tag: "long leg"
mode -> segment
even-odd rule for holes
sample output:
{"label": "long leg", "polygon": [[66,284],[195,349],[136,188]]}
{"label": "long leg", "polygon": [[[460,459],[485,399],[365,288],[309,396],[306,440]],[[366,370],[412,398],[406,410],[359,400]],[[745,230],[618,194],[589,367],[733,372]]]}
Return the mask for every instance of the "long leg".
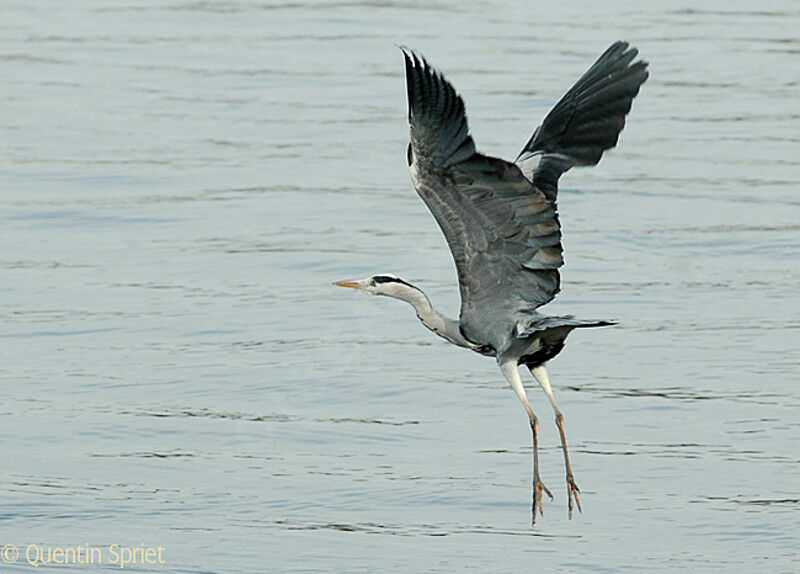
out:
{"label": "long leg", "polygon": [[535,523],[537,508],[540,514],[543,514],[542,503],[542,493],[544,492],[552,499],[552,495],[542,482],[539,475],[538,466],[538,420],[528,400],[519,372],[516,359],[515,360],[499,363],[500,369],[512,388],[521,400],[528,415],[533,437],[533,480],[532,523]]}
{"label": "long leg", "polygon": [[563,416],[559,409],[553,394],[548,374],[543,364],[529,369],[544,391],[548,398],[555,414],[555,421],[559,431],[566,469],[566,475],[568,499],[569,517],[572,518],[573,505],[573,501],[579,511],[582,511],[579,496],[579,488],[575,482],[570,463],[564,428]]}

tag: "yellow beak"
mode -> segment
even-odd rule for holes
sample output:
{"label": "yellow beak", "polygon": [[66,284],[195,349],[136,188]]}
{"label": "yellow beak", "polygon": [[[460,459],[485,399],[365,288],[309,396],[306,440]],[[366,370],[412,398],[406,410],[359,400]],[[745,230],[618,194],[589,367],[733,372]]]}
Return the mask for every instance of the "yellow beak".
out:
{"label": "yellow beak", "polygon": [[345,280],[347,281],[338,281],[333,284],[341,287],[356,288],[360,288],[360,286],[359,282],[350,280]]}

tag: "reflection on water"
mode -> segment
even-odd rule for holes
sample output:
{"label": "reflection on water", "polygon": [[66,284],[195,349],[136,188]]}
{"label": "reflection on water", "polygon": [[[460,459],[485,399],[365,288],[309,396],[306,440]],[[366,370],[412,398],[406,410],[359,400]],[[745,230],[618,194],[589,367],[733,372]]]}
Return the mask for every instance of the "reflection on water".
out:
{"label": "reflection on water", "polygon": [[[793,1],[754,7],[718,2],[700,9],[659,2],[638,6],[504,3],[298,2],[63,2],[42,7],[17,0],[4,4],[0,128],[7,143],[0,168],[0,317],[3,461],[0,480],[3,545],[164,545],[169,572],[561,571],[796,570],[797,552],[798,316],[800,221],[796,60],[800,11]],[[530,391],[542,420],[542,478],[555,495],[534,531],[530,527],[530,446],[525,414],[490,360],[450,348],[421,328],[406,305],[337,291],[330,281],[390,270],[420,285],[452,317],[458,309],[455,273],[444,240],[410,184],[404,160],[407,130],[400,44],[416,48],[443,70],[464,95],[476,144],[482,152],[513,158],[553,103],[608,44],[619,38],[638,46],[652,69],[616,149],[596,169],[572,171],[563,178],[560,204],[566,258],[562,292],[547,312],[617,320],[619,327],[575,335],[549,370],[566,421],[584,512],[568,521],[558,436],[542,393]],[[31,570],[20,562],[7,571]]]}

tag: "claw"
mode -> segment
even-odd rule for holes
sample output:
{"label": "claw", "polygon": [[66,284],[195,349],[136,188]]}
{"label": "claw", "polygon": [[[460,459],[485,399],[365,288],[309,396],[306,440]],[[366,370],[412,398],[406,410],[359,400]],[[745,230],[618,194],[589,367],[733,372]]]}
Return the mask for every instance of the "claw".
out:
{"label": "claw", "polygon": [[547,489],[545,485],[540,481],[539,483],[539,487],[547,494],[551,501],[552,501],[554,497],[553,496],[549,490],[550,489]]}
{"label": "claw", "polygon": [[553,496],[549,490],[538,477],[536,477],[533,484],[534,492],[534,496],[532,508],[532,525],[534,525],[536,519],[537,507],[540,515],[543,515],[542,494],[543,492],[547,494],[550,499],[553,500]]}
{"label": "claw", "polygon": [[579,489],[572,476],[568,476],[567,479],[568,504],[569,514],[569,519],[573,518],[572,517],[573,511],[573,501],[579,512],[582,512],[579,496]]}

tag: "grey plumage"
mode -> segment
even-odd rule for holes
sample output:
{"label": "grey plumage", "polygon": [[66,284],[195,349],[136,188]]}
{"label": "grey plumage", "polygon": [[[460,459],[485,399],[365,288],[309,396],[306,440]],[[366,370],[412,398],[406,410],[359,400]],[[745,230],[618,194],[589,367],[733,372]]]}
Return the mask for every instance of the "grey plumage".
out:
{"label": "grey plumage", "polygon": [[341,281],[336,284],[403,300],[412,305],[424,326],[451,343],[495,358],[501,371],[526,408],[533,434],[533,517],[541,506],[542,493],[549,494],[538,473],[538,421],[528,400],[517,365],[527,366],[546,394],[555,413],[565,462],[570,517],[574,504],[581,508],[568,454],[562,413],[558,409],[544,363],[561,352],[568,334],[576,328],[605,326],[612,322],[579,320],[571,316],[544,316],[537,309],[552,300],[560,289],[559,269],[564,263],[557,203],[558,179],[571,167],[597,164],[606,150],[615,146],[634,98],[648,75],[646,61],[633,62],[638,52],[621,41],[608,48],[547,115],[513,163],[478,153],[469,132],[464,103],[450,83],[420,56],[404,47],[410,137],[407,157],[414,187],[433,215],[445,236],[457,269],[461,299],[458,321],[438,313],[422,290],[389,273],[358,280]]}
{"label": "grey plumage", "polygon": [[609,47],[552,109],[524,147],[515,162],[520,166],[527,177],[549,198],[556,201],[558,177],[573,166],[597,165],[604,151],[615,146],[619,135],[625,124],[625,116],[630,110],[633,99],[648,76],[647,63],[643,61],[630,64],[639,52],[624,42],[617,42]]}
{"label": "grey plumage", "polygon": [[[411,173],[415,188],[434,216],[446,238],[456,264],[461,295],[460,326],[466,338],[478,344],[491,346],[499,357],[517,346],[521,331],[533,337],[538,314],[535,309],[553,299],[560,289],[559,269],[564,263],[556,201],[558,176],[574,165],[596,165],[605,150],[615,145],[634,97],[647,76],[646,63],[640,61],[630,66],[638,51],[619,41],[610,47],[554,107],[523,149],[516,164],[477,153],[469,132],[463,101],[449,82],[421,57],[403,47],[409,108]],[[604,324],[592,321],[578,322],[567,318],[561,331]]]}

